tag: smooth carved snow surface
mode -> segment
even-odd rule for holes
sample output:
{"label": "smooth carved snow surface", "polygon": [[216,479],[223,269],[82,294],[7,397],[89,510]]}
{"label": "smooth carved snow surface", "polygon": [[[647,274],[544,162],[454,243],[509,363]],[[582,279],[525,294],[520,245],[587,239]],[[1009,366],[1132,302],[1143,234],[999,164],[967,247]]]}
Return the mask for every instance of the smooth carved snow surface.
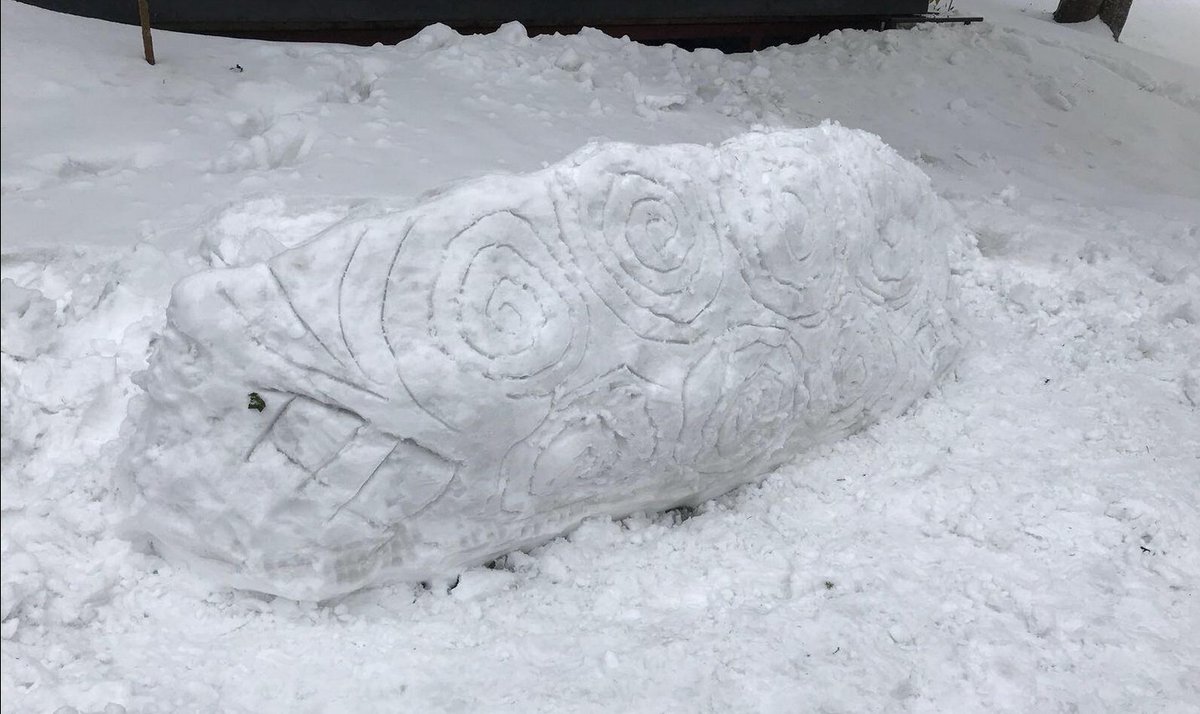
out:
{"label": "smooth carved snow surface", "polygon": [[[261,264],[194,274],[175,287],[168,323],[141,383],[147,393],[130,411],[135,434],[128,466],[137,523],[165,552],[237,585],[308,599],[329,597],[384,580],[436,578],[561,533],[587,518],[698,502],[760,477],[808,447],[835,440],[907,407],[945,371],[957,348],[946,254],[957,229],[923,174],[871,135],[827,125],[812,129],[748,134],[714,147],[593,144],[558,165],[530,175],[489,177],[449,188],[406,211],[356,216]],[[262,396],[264,410],[247,409],[249,392]]]}

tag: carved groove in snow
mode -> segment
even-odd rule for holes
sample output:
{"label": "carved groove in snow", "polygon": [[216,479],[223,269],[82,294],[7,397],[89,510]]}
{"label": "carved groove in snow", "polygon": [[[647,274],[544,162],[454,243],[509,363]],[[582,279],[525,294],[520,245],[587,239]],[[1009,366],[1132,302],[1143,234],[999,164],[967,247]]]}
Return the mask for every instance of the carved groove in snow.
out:
{"label": "carved groove in snow", "polygon": [[[388,579],[428,579],[555,536],[587,517],[692,504],[758,478],[810,446],[835,440],[910,405],[946,368],[957,350],[946,253],[956,228],[922,174],[872,136],[832,126],[807,130],[749,134],[717,147],[593,145],[550,169],[528,175],[487,178],[450,188],[408,211],[347,219],[307,243],[254,266],[203,272],[178,284],[150,369],[140,378],[146,393],[132,409],[127,485],[138,523],[165,552],[233,584],[304,598],[324,598]],[[248,392],[259,392],[267,405],[261,412],[245,408]]]}

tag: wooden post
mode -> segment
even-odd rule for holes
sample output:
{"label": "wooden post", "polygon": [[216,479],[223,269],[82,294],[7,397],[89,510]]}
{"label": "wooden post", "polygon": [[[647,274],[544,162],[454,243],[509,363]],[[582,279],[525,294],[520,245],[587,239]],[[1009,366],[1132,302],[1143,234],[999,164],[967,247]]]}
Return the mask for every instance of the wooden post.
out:
{"label": "wooden post", "polygon": [[144,54],[146,61],[151,65],[155,65],[155,59],[151,34],[150,24],[149,5],[148,0],[137,0],[143,40]]}

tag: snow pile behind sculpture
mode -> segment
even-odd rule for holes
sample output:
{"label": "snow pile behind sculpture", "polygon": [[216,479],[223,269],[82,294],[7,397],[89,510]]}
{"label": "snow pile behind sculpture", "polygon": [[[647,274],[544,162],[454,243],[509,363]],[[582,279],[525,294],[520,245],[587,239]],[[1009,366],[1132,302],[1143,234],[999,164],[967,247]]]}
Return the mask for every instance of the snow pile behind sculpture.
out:
{"label": "snow pile behind sculpture", "polygon": [[549,168],[529,175],[488,177],[449,188],[405,211],[354,217],[261,264],[203,272],[179,282],[129,423],[133,430],[125,477],[137,524],[165,554],[215,574],[222,582],[307,599],[321,599],[385,580],[435,578],[562,533],[586,518],[695,503],[759,478],[806,448],[840,438],[908,407],[944,372],[957,349],[947,255],[958,229],[922,173],[872,135],[826,124],[814,129],[748,134],[714,147],[596,144]]}

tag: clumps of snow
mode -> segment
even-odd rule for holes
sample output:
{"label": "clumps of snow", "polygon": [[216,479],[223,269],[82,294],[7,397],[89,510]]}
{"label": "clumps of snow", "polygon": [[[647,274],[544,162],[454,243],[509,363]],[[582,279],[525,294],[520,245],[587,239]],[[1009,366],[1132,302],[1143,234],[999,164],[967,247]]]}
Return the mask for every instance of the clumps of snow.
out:
{"label": "clumps of snow", "polygon": [[523,24],[517,21],[510,21],[500,26],[496,31],[493,36],[498,41],[519,47],[527,47],[533,44],[526,29]]}
{"label": "clumps of snow", "polygon": [[11,356],[4,355],[0,372],[2,383],[0,390],[0,462],[6,470],[19,466],[34,450],[42,431],[36,418],[37,412],[34,404],[22,391],[18,368],[10,365]]}
{"label": "clumps of snow", "polygon": [[290,197],[277,195],[265,195],[242,200],[222,207],[202,222],[199,231],[199,255],[210,267],[234,267],[264,261],[285,250],[303,243],[351,215],[364,202],[329,199]]}
{"label": "clumps of snow", "polygon": [[418,46],[430,50],[438,49],[453,44],[462,37],[459,33],[444,23],[435,23],[424,28],[410,40]]}
{"label": "clumps of snow", "polygon": [[291,114],[276,116],[257,114],[247,115],[239,113],[229,117],[237,137],[222,155],[213,160],[210,170],[217,173],[231,173],[250,169],[269,170],[292,166],[303,160],[312,147],[316,137],[304,116]]}
{"label": "clumps of snow", "polygon": [[134,504],[134,521],[166,554],[229,583],[298,598],[322,599],[386,580],[438,578],[566,531],[592,515],[617,515],[702,501],[762,476],[816,444],[829,443],[910,406],[948,368],[958,348],[947,256],[961,233],[924,175],[872,135],[826,124],[816,129],[751,133],[713,147],[595,144],[533,175],[490,177],[448,188],[410,209],[343,221],[314,239],[262,263],[193,275],[177,285],[149,370],[138,379],[147,393],[131,411],[127,494]]}
{"label": "clumps of snow", "polygon": [[557,68],[570,72],[578,71],[583,66],[584,61],[575,49],[575,48],[568,46],[559,54],[554,63]]}
{"label": "clumps of snow", "polygon": [[12,638],[20,625],[22,617],[29,619],[38,619],[46,600],[46,588],[45,579],[38,562],[34,556],[5,539],[0,545],[0,553],[3,557],[5,566],[3,582],[0,586],[0,634],[6,641]]}
{"label": "clumps of snow", "polygon": [[340,62],[332,84],[320,98],[326,102],[333,103],[360,104],[376,96],[376,86],[379,76],[371,67],[378,63],[367,63],[347,57],[339,57]]}
{"label": "clumps of snow", "polygon": [[0,349],[5,354],[20,359],[31,359],[51,349],[55,341],[56,305],[38,290],[23,288],[10,278],[3,278],[0,282]]}
{"label": "clumps of snow", "polygon": [[[120,422],[134,387],[122,376],[143,364],[152,327],[173,282],[187,270],[155,249],[144,246],[130,250],[53,250],[6,253],[4,257],[2,351],[0,355],[2,464],[0,500],[5,522],[0,544],[4,565],[0,585],[3,639],[19,649],[39,640],[48,627],[81,627],[91,622],[129,566],[129,544],[109,532],[103,496],[108,492]],[[10,659],[5,649],[4,686],[25,687],[46,677],[39,657]]]}

